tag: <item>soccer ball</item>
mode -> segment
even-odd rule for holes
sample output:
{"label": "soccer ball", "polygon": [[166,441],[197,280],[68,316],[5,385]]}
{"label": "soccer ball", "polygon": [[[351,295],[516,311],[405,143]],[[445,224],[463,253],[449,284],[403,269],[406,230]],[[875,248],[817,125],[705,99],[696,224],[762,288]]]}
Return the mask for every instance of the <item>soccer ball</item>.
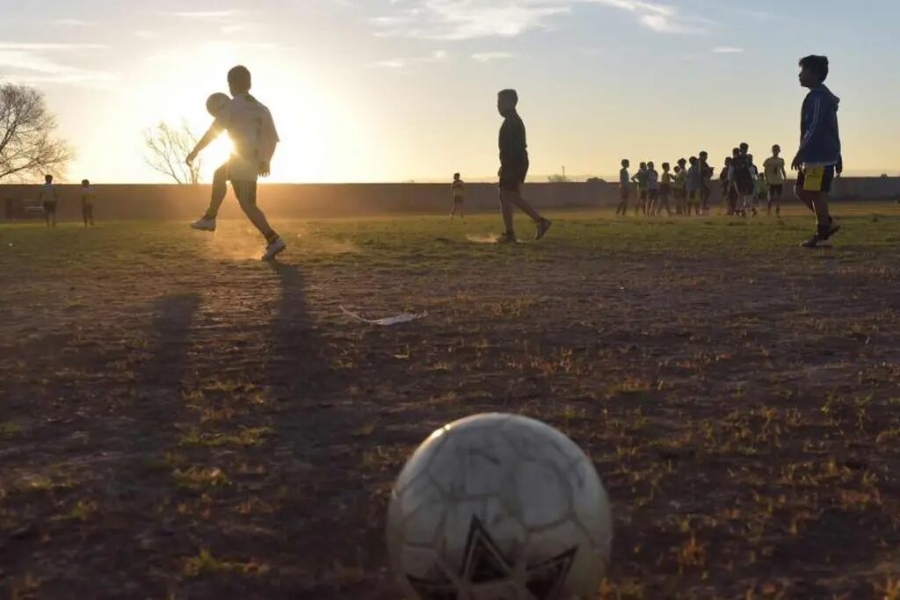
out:
{"label": "soccer ball", "polygon": [[456,421],[434,432],[417,450],[405,466],[392,490],[386,534],[390,561],[406,597],[413,600],[584,600],[596,598],[609,560],[612,535],[611,509],[606,492],[587,455],[565,435],[544,423],[515,415],[483,414]]}
{"label": "soccer ball", "polygon": [[216,93],[209,96],[206,102],[206,108],[210,115],[217,119],[226,105],[232,100],[227,94],[221,93]]}

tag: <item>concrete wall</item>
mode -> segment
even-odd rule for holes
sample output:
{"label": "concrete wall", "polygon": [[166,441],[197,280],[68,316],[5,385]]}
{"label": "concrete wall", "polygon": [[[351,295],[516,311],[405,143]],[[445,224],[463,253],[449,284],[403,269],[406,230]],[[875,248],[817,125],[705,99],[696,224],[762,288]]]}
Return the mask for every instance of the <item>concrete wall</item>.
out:
{"label": "concrete wall", "polygon": [[[443,214],[449,210],[449,184],[369,184],[287,185],[273,184],[260,186],[259,203],[272,218],[315,218],[335,216],[358,216],[399,213]],[[187,186],[149,185],[97,185],[95,211],[98,220],[184,220],[196,218],[203,212],[209,197],[209,185]],[[527,199],[540,208],[592,208],[613,206],[619,201],[616,184],[593,182],[556,184],[546,183],[526,184],[524,193]],[[838,199],[879,200],[900,198],[900,178],[846,178],[838,181],[833,195]],[[468,184],[467,208],[472,211],[496,210],[497,188],[491,184]],[[64,185],[59,187],[60,197],[59,215],[62,220],[80,219],[79,185]],[[39,186],[0,185],[0,208],[6,199],[35,199]],[[227,218],[239,216],[241,212],[230,192],[220,216]]]}

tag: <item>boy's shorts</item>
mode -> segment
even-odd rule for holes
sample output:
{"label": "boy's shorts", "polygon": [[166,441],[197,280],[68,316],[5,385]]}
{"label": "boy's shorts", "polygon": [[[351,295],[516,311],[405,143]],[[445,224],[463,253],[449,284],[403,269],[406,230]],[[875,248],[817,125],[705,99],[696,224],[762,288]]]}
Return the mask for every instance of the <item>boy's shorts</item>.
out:
{"label": "boy's shorts", "polygon": [[640,201],[646,201],[648,197],[648,191],[645,189],[641,189],[643,190],[639,190],[639,197]]}
{"label": "boy's shorts", "polygon": [[625,201],[629,200],[630,196],[630,190],[627,188],[620,188],[620,199],[621,201]]}
{"label": "boy's shorts", "polygon": [[783,194],[783,184],[770,184],[769,189],[769,197],[781,197]]}
{"label": "boy's shorts", "polygon": [[465,197],[454,196],[453,199],[454,204],[463,204],[465,199],[463,198]]}
{"label": "boy's shorts", "polygon": [[227,163],[227,179],[233,182],[239,182],[258,181],[260,165],[259,161],[248,160],[236,155],[232,155]]}
{"label": "boy's shorts", "polygon": [[681,188],[675,188],[673,194],[676,199],[683,199],[686,197],[686,193],[685,189]]}
{"label": "boy's shorts", "polygon": [[42,206],[43,210],[47,213],[51,213],[51,214],[56,212],[57,202],[51,201],[43,201]]}
{"label": "boy's shorts", "polygon": [[799,172],[796,184],[798,190],[810,192],[819,192],[830,193],[835,175],[835,165],[829,165],[827,166],[806,166]]}

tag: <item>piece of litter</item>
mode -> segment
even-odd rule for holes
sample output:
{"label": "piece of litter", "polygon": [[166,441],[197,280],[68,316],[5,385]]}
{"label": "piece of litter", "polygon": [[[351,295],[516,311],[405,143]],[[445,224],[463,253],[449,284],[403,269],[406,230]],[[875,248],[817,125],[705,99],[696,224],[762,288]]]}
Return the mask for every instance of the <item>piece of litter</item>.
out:
{"label": "piece of litter", "polygon": [[375,320],[370,320],[348,310],[341,305],[340,308],[344,313],[358,321],[379,326],[391,326],[404,323],[408,323],[426,317],[428,313],[426,312],[418,314],[408,313],[404,313],[391,317]]}

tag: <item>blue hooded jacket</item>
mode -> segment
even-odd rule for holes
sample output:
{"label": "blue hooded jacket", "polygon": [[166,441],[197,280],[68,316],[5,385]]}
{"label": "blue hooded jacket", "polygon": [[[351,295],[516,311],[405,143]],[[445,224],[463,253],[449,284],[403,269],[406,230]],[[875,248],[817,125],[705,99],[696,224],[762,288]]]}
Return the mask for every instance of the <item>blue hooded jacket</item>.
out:
{"label": "blue hooded jacket", "polygon": [[801,112],[801,140],[798,156],[803,163],[812,164],[835,165],[841,162],[841,145],[837,115],[840,99],[836,96],[823,84],[811,89],[804,100]]}

